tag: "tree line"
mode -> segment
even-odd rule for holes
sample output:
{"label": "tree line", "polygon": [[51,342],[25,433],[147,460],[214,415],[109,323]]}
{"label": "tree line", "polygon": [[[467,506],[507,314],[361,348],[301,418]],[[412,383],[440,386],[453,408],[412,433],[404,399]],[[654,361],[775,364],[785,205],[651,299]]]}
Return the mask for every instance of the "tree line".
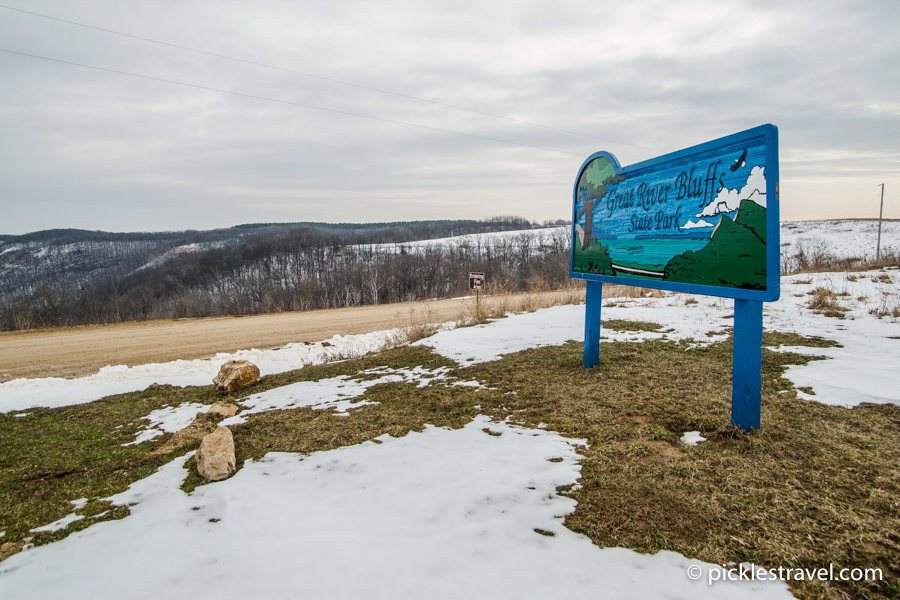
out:
{"label": "tree line", "polygon": [[[486,220],[473,227],[465,222],[430,222],[419,230],[414,223],[364,229],[327,229],[305,226],[243,237],[237,242],[199,252],[182,252],[159,264],[133,269],[133,261],[111,273],[107,279],[91,284],[68,276],[0,296],[0,329],[13,330],[52,326],[94,324],[161,319],[253,314],[343,307],[457,296],[468,292],[468,271],[486,272],[488,284],[495,292],[554,289],[572,284],[568,276],[569,237],[566,229],[547,229],[458,238],[435,243],[421,240],[423,234],[478,233],[491,226],[496,231],[522,225],[502,216],[492,224]],[[134,239],[124,243],[134,249]]]}

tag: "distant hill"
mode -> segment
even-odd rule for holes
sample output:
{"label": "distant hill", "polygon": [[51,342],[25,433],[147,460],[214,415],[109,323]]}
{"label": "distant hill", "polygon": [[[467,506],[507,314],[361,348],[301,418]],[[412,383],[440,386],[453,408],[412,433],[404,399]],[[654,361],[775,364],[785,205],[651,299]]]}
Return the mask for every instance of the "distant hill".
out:
{"label": "distant hill", "polygon": [[[205,231],[119,233],[73,229],[56,229],[0,238],[0,329],[19,329],[39,326],[226,314],[241,314],[373,303],[418,297],[435,297],[448,291],[449,272],[480,261],[482,248],[466,249],[464,259],[448,262],[450,249],[435,263],[434,250],[412,249],[411,243],[465,235],[525,231],[566,222],[536,224],[520,217],[505,216],[479,220],[445,220],[375,223],[258,223]],[[486,253],[503,266],[507,279],[520,281],[515,272],[532,259],[532,250],[526,247],[521,259]],[[380,245],[393,245],[406,259],[395,258],[391,249],[372,250]],[[501,238],[488,243],[492,247],[505,247],[513,242]],[[538,250],[533,259],[543,256],[544,250]]]}
{"label": "distant hill", "polygon": [[477,220],[447,220],[369,223],[263,223],[238,225],[230,228],[200,231],[118,233],[75,229],[52,229],[25,234],[0,236],[0,299],[9,294],[28,294],[46,285],[54,285],[65,282],[79,288],[101,286],[150,267],[157,267],[177,256],[200,253],[241,243],[252,238],[273,238],[294,231],[308,231],[332,237],[338,236],[337,243],[401,243],[467,234],[531,229],[540,226],[520,217],[509,216]]}

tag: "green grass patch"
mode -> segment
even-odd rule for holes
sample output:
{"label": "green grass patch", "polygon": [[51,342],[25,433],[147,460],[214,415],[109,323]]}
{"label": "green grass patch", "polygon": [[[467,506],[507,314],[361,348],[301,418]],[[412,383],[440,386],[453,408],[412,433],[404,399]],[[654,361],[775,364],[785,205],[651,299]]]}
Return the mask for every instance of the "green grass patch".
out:
{"label": "green grass patch", "polygon": [[651,322],[624,320],[611,319],[601,321],[601,328],[606,328],[618,331],[636,331],[661,332],[662,326],[659,324]]}
{"label": "green grass patch", "polygon": [[[173,458],[172,453],[153,453],[161,446],[162,438],[135,446],[121,446],[134,440],[142,422],[141,417],[165,406],[177,406],[185,402],[212,403],[215,399],[213,386],[194,388],[165,387],[109,397],[88,404],[52,409],[30,409],[24,418],[0,413],[0,531],[7,531],[1,542],[8,543],[32,536],[35,544],[49,543],[100,520],[119,518],[128,512],[124,507],[97,518],[89,518],[111,509],[108,504],[93,501],[78,513],[87,516],[60,532],[31,534],[29,530],[50,523],[72,512],[71,500],[82,498],[97,499],[124,491],[130,483],[149,475]],[[180,453],[192,449],[189,443]]]}
{"label": "green grass patch", "polygon": [[785,333],[774,331],[764,331],[762,344],[766,347],[799,346],[823,348],[834,347],[842,347],[842,345],[832,340],[816,336],[805,336],[795,333]]}

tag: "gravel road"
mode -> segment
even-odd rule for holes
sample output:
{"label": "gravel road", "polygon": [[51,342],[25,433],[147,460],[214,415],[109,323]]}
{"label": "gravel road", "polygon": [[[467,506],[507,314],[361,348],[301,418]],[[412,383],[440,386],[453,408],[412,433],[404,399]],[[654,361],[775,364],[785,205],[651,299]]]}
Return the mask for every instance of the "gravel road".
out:
{"label": "gravel road", "polygon": [[475,298],[421,302],[248,316],[137,322],[109,325],[74,327],[0,333],[0,382],[22,377],[72,377],[90,374],[107,365],[133,365],[209,357],[217,353],[253,348],[274,348],[288,343],[323,341],[336,335],[359,334],[419,323],[438,323],[460,319]]}

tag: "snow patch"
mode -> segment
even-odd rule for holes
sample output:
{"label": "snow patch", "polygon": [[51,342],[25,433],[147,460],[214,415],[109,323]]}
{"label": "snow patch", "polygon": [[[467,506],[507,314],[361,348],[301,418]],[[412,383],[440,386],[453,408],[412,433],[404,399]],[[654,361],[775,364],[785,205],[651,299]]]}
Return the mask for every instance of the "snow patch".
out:
{"label": "snow patch", "polygon": [[47,532],[52,533],[64,529],[72,523],[85,518],[81,515],[78,515],[73,512],[58,520],[47,525],[29,530],[30,533],[36,533]]}
{"label": "snow patch", "polygon": [[208,405],[187,402],[175,407],[165,407],[153,411],[140,419],[150,421],[143,430],[139,431],[135,440],[121,446],[129,446],[152,440],[166,433],[174,433],[188,426],[198,414],[205,412],[209,409]]}
{"label": "snow patch", "polygon": [[700,431],[690,431],[685,433],[679,440],[686,445],[691,446],[695,446],[703,442],[707,441],[707,438],[702,437]]}
{"label": "snow patch", "polygon": [[476,387],[484,387],[479,381],[453,381],[458,378],[447,375],[450,371],[446,366],[431,370],[420,365],[412,369],[381,367],[365,370],[358,374],[367,376],[378,375],[375,379],[352,378],[346,375],[315,381],[303,381],[252,395],[238,401],[245,409],[241,414],[221,421],[220,426],[236,425],[247,422],[248,415],[274,410],[284,410],[302,407],[307,407],[317,410],[333,409],[337,415],[346,414],[348,410],[371,404],[378,403],[365,400],[353,401],[365,393],[367,389],[376,385],[388,383],[407,383],[422,388],[435,383],[446,385],[462,385]]}
{"label": "snow patch", "polygon": [[[528,349],[562,344],[570,340],[583,344],[584,316],[585,307],[569,305],[549,308],[496,320],[486,324],[441,332],[412,344],[432,347],[438,353],[464,367],[500,359],[505,355]],[[636,342],[652,339],[695,340],[695,345],[706,345],[727,339],[725,328],[732,324],[720,318],[734,311],[732,306],[723,303],[699,312],[689,306],[678,306],[679,296],[671,295],[664,298],[627,299],[622,305],[602,307],[603,320],[626,320],[664,323],[663,331],[619,331],[605,327],[601,328],[601,342],[627,341]],[[604,303],[615,299],[607,298]]]}
{"label": "snow patch", "polygon": [[[875,258],[878,238],[878,222],[874,220],[868,221],[819,221],[783,222],[781,228],[782,256],[794,255],[802,248],[808,257],[816,253],[832,254],[838,258],[853,258],[860,257]],[[900,221],[884,221],[882,225],[881,238],[881,252],[892,251],[900,254]]]}
{"label": "snow patch", "polygon": [[[788,366],[785,375],[796,387],[811,387],[815,395],[798,391],[799,397],[832,405],[852,407],[865,402],[880,404],[900,404],[900,373],[896,368],[900,360],[900,322],[890,317],[878,318],[871,313],[880,308],[882,302],[900,299],[900,281],[884,281],[882,271],[856,273],[817,273],[782,277],[782,301],[765,305],[764,320],[766,328],[782,332],[791,332],[806,336],[819,336],[836,342],[843,347],[817,348],[804,346],[772,348],[777,351],[787,351],[805,355],[824,356],[827,360],[814,360],[805,365]],[[834,291],[837,301],[848,309],[843,320],[816,314],[806,306],[811,291],[821,287]]]}

